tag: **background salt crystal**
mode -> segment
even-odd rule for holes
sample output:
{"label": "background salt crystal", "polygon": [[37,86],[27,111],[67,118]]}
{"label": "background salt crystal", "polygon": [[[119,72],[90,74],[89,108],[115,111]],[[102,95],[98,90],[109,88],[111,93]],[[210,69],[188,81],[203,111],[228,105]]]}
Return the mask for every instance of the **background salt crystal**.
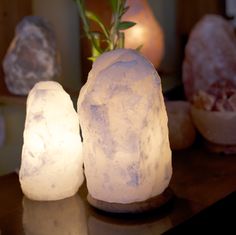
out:
{"label": "background salt crystal", "polygon": [[8,90],[14,94],[25,95],[30,91],[37,82],[42,81],[52,80],[59,77],[61,69],[60,65],[59,56],[56,45],[56,40],[53,32],[48,22],[41,17],[35,16],[27,16],[17,25],[15,35],[10,45],[3,62],[3,67],[5,75],[5,80]]}
{"label": "background salt crystal", "polygon": [[185,49],[185,56],[183,64],[183,79],[186,96],[191,101],[196,92],[200,90],[206,91],[213,83],[224,80],[229,80],[236,85],[236,39],[233,25],[219,15],[207,15],[200,20],[193,29],[191,33]]}

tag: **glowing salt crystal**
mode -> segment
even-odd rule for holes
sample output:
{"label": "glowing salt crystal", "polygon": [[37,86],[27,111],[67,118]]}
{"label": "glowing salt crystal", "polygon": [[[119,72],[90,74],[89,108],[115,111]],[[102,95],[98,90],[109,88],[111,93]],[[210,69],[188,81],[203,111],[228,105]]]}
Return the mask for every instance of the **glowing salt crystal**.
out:
{"label": "glowing salt crystal", "polygon": [[119,49],[111,52],[105,53],[96,60],[91,71],[90,70],[88,81],[82,89],[78,101],[78,106],[83,137],[83,153],[88,190],[91,196],[96,199],[108,202],[127,203],[138,201],[143,201],[147,199],[161,194],[168,185],[172,174],[171,158],[171,154],[168,137],[167,118],[166,110],[164,105],[160,79],[152,64],[134,50]]}
{"label": "glowing salt crystal", "polygon": [[82,150],[81,139],[79,133],[79,122],[77,114],[74,109],[72,102],[69,96],[58,83],[50,81],[37,83],[30,92],[27,101],[27,110],[24,134],[24,143],[22,151],[22,156],[20,172],[20,181],[23,192],[28,198],[36,200],[56,200],[72,196],[77,192],[79,187],[83,181],[83,173],[82,166],[83,162],[81,154]]}

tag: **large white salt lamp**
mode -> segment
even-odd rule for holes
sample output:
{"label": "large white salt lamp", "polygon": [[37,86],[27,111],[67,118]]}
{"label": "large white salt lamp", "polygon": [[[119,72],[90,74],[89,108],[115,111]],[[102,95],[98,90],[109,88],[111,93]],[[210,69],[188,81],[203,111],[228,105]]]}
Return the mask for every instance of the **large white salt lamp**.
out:
{"label": "large white salt lamp", "polygon": [[171,154],[168,137],[167,116],[163,98],[160,79],[153,65],[137,52],[129,49],[120,49],[105,53],[99,57],[93,65],[92,69],[89,74],[88,80],[82,89],[78,101],[78,107],[83,138],[83,153],[88,190],[91,197],[98,200],[113,203],[125,204],[144,201],[161,194],[168,186],[172,173],[171,158]]}
{"label": "large white salt lamp", "polygon": [[81,140],[79,132],[79,122],[77,114],[73,107],[72,101],[67,93],[63,89],[61,85],[56,82],[50,81],[46,82],[40,82],[35,85],[28,95],[27,104],[27,109],[24,134],[24,143],[22,151],[22,155],[20,171],[20,181],[23,192],[28,198],[35,200],[56,200],[65,198],[74,195],[83,181],[83,171],[82,166],[83,162],[81,153],[82,149]]}

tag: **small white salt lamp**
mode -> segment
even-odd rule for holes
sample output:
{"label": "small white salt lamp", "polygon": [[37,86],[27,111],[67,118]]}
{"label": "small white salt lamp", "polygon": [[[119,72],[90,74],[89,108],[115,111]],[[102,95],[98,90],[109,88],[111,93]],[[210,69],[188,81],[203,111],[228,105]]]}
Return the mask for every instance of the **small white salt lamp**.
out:
{"label": "small white salt lamp", "polygon": [[83,161],[81,153],[82,149],[81,140],[79,132],[79,122],[77,114],[73,107],[72,101],[67,93],[63,89],[59,83],[51,81],[46,82],[40,82],[35,85],[28,95],[27,104],[27,109],[24,134],[24,143],[22,153],[21,165],[19,174],[22,191],[29,198],[35,200],[56,200],[65,198],[74,195],[83,181],[83,171],[82,167]]}
{"label": "small white salt lamp", "polygon": [[88,81],[82,89],[78,101],[78,107],[83,138],[83,153],[85,168],[85,172],[90,199],[95,199],[103,202],[123,204],[127,204],[137,202],[142,202],[161,194],[167,188],[172,174],[171,157],[171,152],[169,144],[167,122],[167,116],[163,98],[160,79],[153,65],[137,52],[129,49],[120,49],[102,54],[93,65],[92,69],[89,74]]}

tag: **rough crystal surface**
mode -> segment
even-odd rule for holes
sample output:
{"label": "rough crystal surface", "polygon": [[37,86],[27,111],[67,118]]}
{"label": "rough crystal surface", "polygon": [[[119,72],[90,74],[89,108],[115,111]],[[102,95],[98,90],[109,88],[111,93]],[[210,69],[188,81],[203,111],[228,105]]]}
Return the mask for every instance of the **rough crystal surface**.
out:
{"label": "rough crystal surface", "polygon": [[5,80],[8,90],[14,94],[21,95],[26,95],[38,81],[52,80],[60,75],[60,66],[57,48],[56,47],[55,36],[49,24],[43,18],[36,16],[27,16],[17,25],[14,38],[11,43],[3,62],[3,67],[5,75]]}
{"label": "rough crystal surface", "polygon": [[196,131],[191,117],[190,110],[190,106],[188,102],[184,101],[169,101],[165,103],[167,104],[166,105],[168,117],[169,137],[170,141],[170,145],[172,150],[177,150],[184,149],[189,147],[194,143],[196,135]]}
{"label": "rough crystal surface", "polygon": [[142,201],[155,196],[161,194],[168,185],[172,174],[171,157],[171,153],[169,144],[167,122],[167,116],[163,98],[160,79],[154,67],[142,56],[133,50],[123,49],[119,49],[111,52],[105,53],[96,60],[89,74],[88,81],[82,89],[78,101],[78,107],[83,137],[83,153],[85,168],[85,173],[89,192],[93,198],[109,202],[126,203],[138,201]]}
{"label": "rough crystal surface", "polygon": [[236,82],[235,85],[232,81],[224,79],[225,80],[219,80],[211,85],[206,91],[200,90],[197,92],[195,94],[192,102],[194,106],[200,109],[203,109],[207,111],[211,111],[230,112],[235,112],[236,110]]}
{"label": "rough crystal surface", "polygon": [[[222,81],[225,82],[229,80],[236,85],[236,39],[233,26],[228,21],[217,15],[207,15],[201,20],[197,24],[192,31],[185,49],[185,57],[183,65],[183,79],[186,96],[191,102],[193,97],[199,90],[206,91],[209,87]],[[209,99],[207,98],[207,110],[211,104]]]}
{"label": "rough crystal surface", "polygon": [[[194,123],[196,127],[205,139],[211,143],[228,146],[228,147],[236,145],[236,134],[235,136],[236,130],[236,112],[216,112],[208,111],[201,109],[199,109],[192,105],[191,108],[191,112],[193,119]],[[235,151],[233,147],[232,150],[235,154]]]}
{"label": "rough crystal surface", "polygon": [[81,153],[82,147],[79,131],[79,123],[78,116],[73,107],[72,101],[69,96],[58,83],[51,81],[37,83],[30,92],[27,101],[27,109],[24,134],[24,143],[22,151],[22,155],[20,173],[20,181],[23,192],[28,198],[36,200],[55,200],[69,197],[76,193],[83,180],[83,171],[82,166],[83,162]]}

